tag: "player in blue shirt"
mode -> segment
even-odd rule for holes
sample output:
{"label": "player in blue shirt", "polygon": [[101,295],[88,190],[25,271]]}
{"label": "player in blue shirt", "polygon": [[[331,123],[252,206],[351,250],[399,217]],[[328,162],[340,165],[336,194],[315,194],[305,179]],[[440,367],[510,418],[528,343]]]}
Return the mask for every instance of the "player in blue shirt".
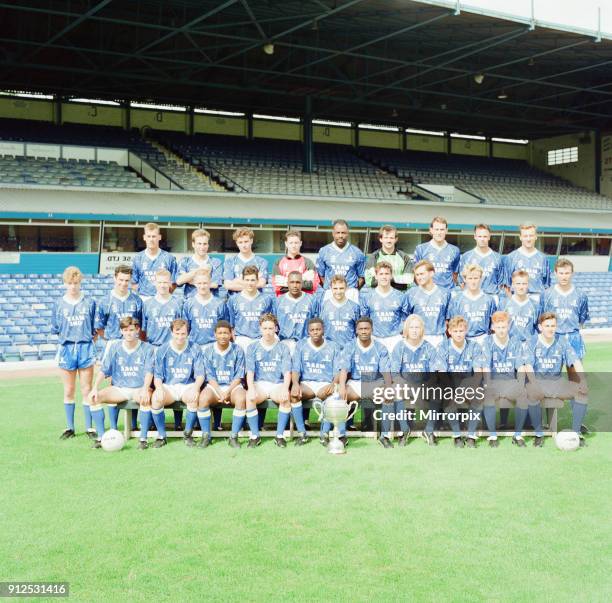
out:
{"label": "player in blue shirt", "polygon": [[170,272],[171,278],[171,283],[176,283],[177,267],[176,260],[173,255],[161,249],[159,245],[162,237],[159,226],[154,223],[147,223],[144,228],[144,233],[143,237],[146,245],[145,249],[136,254],[132,262],[133,273],[132,277],[136,292],[145,300],[156,294],[156,289],[154,279],[156,273],[160,270],[166,270]]}
{"label": "player in blue shirt", "polygon": [[[296,404],[304,400],[310,400],[316,397],[323,401],[334,394],[336,386],[339,382],[339,375],[341,368],[341,347],[324,337],[324,324],[320,318],[316,317],[308,320],[308,337],[300,341],[296,347],[292,360],[292,372],[291,403]],[[322,445],[327,446],[329,442],[330,423],[322,422],[321,426],[320,441]],[[346,424],[341,422],[338,426],[343,444],[347,445]]]}
{"label": "player in blue shirt", "polygon": [[64,394],[64,405],[67,427],[61,435],[59,439],[69,439],[75,436],[75,426],[74,422],[76,377],[78,372],[83,404],[86,432],[91,439],[96,439],[95,431],[92,426],[92,419],[88,397],[91,389],[95,359],[95,349],[94,345],[96,304],[93,299],[84,295],[81,290],[82,273],[77,267],[71,266],[64,270],[63,277],[66,294],[55,301],[52,317],[52,333],[58,335],[58,348],[56,360],[61,371]]}
{"label": "player in blue shirt", "polygon": [[178,401],[183,402],[187,407],[187,417],[184,435],[186,445],[193,446],[192,433],[197,421],[198,402],[200,391],[205,379],[205,369],[200,346],[188,342],[188,324],[184,319],[178,318],[171,323],[171,340],[158,348],[155,353],[154,376],[155,391],[152,398],[152,410],[153,420],[157,429],[158,437],[152,447],[159,448],[167,444],[166,436],[164,407],[171,405]]}
{"label": "player in blue shirt", "polygon": [[523,341],[530,339],[537,331],[538,318],[541,313],[541,304],[533,299],[528,295],[529,287],[529,274],[523,270],[517,270],[512,276],[512,288],[514,292],[510,298],[505,295],[500,295],[500,309],[506,311],[509,315],[511,320],[510,325],[510,337],[517,337]]}
{"label": "player in blue shirt", "polygon": [[577,290],[572,283],[573,265],[570,260],[563,258],[557,261],[555,266],[556,284],[545,291],[542,304],[542,312],[554,312],[557,318],[557,333],[565,338],[572,347],[580,360],[584,359],[585,351],[584,342],[580,333],[580,329],[589,318],[588,298],[583,292]]}
{"label": "player in blue shirt", "polygon": [[459,283],[464,284],[462,274],[466,266],[470,264],[474,264],[478,265],[482,268],[483,272],[481,287],[484,292],[490,295],[496,296],[496,302],[500,292],[500,288],[505,286],[505,279],[503,261],[502,256],[490,248],[489,244],[491,237],[490,227],[485,224],[479,224],[474,227],[474,238],[477,243],[475,248],[462,254],[460,258],[459,269]]}
{"label": "player in blue shirt", "polygon": [[[151,400],[154,364],[154,347],[140,340],[140,326],[137,317],[126,316],[121,319],[120,324],[121,340],[110,341],[94,385],[89,396],[92,415],[96,425],[97,439],[93,447],[101,448],[100,440],[104,432],[104,417],[103,404],[108,405],[111,419],[111,429],[117,429],[118,410],[116,404],[133,400],[139,403],[141,415],[141,432],[138,449],[147,449],[147,435],[151,421]],[[112,385],[104,389],[99,389],[103,382],[110,377]]]}
{"label": "player in blue shirt", "polygon": [[105,299],[97,303],[96,324],[98,335],[108,341],[121,339],[122,335],[120,327],[121,318],[134,317],[140,323],[142,319],[142,301],[139,296],[129,290],[132,274],[132,267],[125,265],[120,265],[115,268],[114,275],[114,288]]}
{"label": "player in blue shirt", "polygon": [[182,317],[189,322],[189,338],[191,342],[204,346],[215,341],[215,325],[221,320],[227,320],[227,311],[225,302],[211,293],[211,279],[210,272],[205,269],[197,269],[194,274],[192,281],[196,293],[184,301],[182,309]]}
{"label": "player in blue shirt", "polygon": [[247,286],[243,278],[244,269],[249,266],[255,266],[258,270],[258,277],[257,288],[261,289],[266,285],[268,277],[268,266],[266,260],[254,254],[252,250],[254,238],[254,233],[251,228],[241,227],[236,229],[233,235],[233,239],[238,247],[239,253],[235,255],[225,257],[223,269],[223,276],[224,286],[230,295],[244,290]]}
{"label": "player in blue shirt", "polygon": [[341,346],[354,340],[356,322],[361,314],[360,306],[346,296],[347,288],[347,284],[344,276],[340,275],[335,275],[331,277],[329,285],[333,296],[326,301],[323,295],[319,295],[319,306],[315,311],[323,321],[325,334],[326,339],[335,342]]}
{"label": "player in blue shirt", "polygon": [[[389,354],[385,346],[372,338],[373,320],[365,315],[358,319],[356,329],[357,339],[350,343],[343,351],[341,362],[341,370],[338,390],[341,398],[345,399],[349,402],[358,401],[365,397],[372,399],[374,384],[382,380],[385,386],[392,386]],[[362,428],[365,432],[371,429],[372,412],[367,416],[363,408],[364,418],[364,424]],[[381,436],[378,441],[386,448],[394,447],[390,440]]]}
{"label": "player in blue shirt", "polygon": [[348,242],[349,236],[349,226],[345,220],[338,219],[334,221],[332,231],[333,242],[321,248],[316,261],[316,268],[325,290],[329,290],[331,286],[331,280],[334,275],[344,276],[349,290],[348,296],[354,303],[358,301],[357,289],[361,288],[364,283],[366,257],[358,247]]}
{"label": "player in blue shirt", "polygon": [[432,237],[430,241],[416,246],[414,257],[414,261],[417,263],[423,260],[429,261],[434,267],[435,272],[434,277],[435,284],[446,289],[450,289],[454,288],[457,282],[457,273],[459,269],[460,255],[459,248],[445,241],[448,230],[448,225],[447,221],[444,217],[438,216],[433,218],[429,230]]}
{"label": "player in blue shirt", "polygon": [[537,236],[536,226],[532,224],[521,224],[519,228],[520,234],[521,247],[504,256],[504,271],[506,282],[506,286],[510,289],[512,276],[516,270],[525,270],[529,275],[529,293],[537,302],[542,295],[545,289],[550,286],[550,268],[547,257],[535,247]]}
{"label": "player in blue shirt", "polygon": [[449,308],[449,315],[454,316],[461,315],[468,321],[467,337],[481,344],[490,331],[490,318],[496,310],[495,299],[481,290],[482,268],[476,264],[471,264],[466,266],[462,274],[465,282],[465,287],[451,301]]}
{"label": "player in blue shirt", "polygon": [[182,303],[180,298],[171,295],[170,290],[172,285],[170,272],[166,270],[160,270],[155,273],[155,279],[156,295],[146,300],[143,307],[143,320],[142,329],[146,336],[146,340],[154,346],[160,346],[170,340],[171,334],[169,327],[174,320],[182,317]]}
{"label": "player in blue shirt", "polygon": [[307,336],[307,321],[315,315],[316,305],[316,296],[302,291],[303,277],[299,271],[292,271],[287,276],[287,292],[276,298],[274,312],[277,317],[279,325],[279,337],[287,346],[292,354],[295,349],[297,342]]}
{"label": "player in blue shirt", "polygon": [[[393,379],[413,386],[428,382],[432,373],[436,370],[436,349],[425,339],[425,323],[422,317],[416,314],[411,314],[405,320],[403,330],[403,339],[395,347],[390,357],[390,365]],[[396,400],[393,405],[395,419],[399,420],[400,432],[400,445],[405,445],[410,432],[410,428],[405,407],[405,400]],[[433,432],[436,421],[429,418],[422,434],[429,445],[436,445],[436,439]],[[383,410],[381,435],[390,439],[391,421]],[[427,400],[428,410],[438,410],[440,407],[439,403],[433,400]],[[424,400],[410,399],[409,404],[414,407],[417,403],[421,404]]]}
{"label": "player in blue shirt", "polygon": [[192,256],[183,258],[179,261],[177,268],[177,286],[184,286],[184,297],[188,298],[196,294],[196,288],[194,280],[198,271],[204,268],[208,269],[211,278],[210,289],[216,296],[222,284],[222,268],[221,261],[216,258],[212,258],[208,255],[209,247],[210,234],[207,230],[201,229],[197,229],[192,234],[192,246],[194,253]]}
{"label": "player in blue shirt", "polygon": [[210,430],[210,407],[221,410],[224,405],[234,405],[231,434],[228,444],[233,448],[240,448],[238,436],[246,414],[246,393],[242,384],[245,374],[245,361],[244,354],[241,348],[231,341],[232,331],[230,323],[224,320],[219,320],[214,327],[215,342],[205,345],[202,352],[207,383],[200,395],[198,407],[198,416],[202,431],[202,439],[199,446],[205,448],[211,443]]}
{"label": "player in blue shirt", "polygon": [[449,315],[449,307],[451,299],[451,294],[449,290],[438,286],[434,282],[434,265],[426,259],[415,264],[414,271],[415,281],[418,287],[413,287],[407,291],[407,306],[406,311],[411,314],[416,314],[421,317],[424,323],[425,339],[435,347],[439,345],[446,335],[446,322]]}
{"label": "player in blue shirt", "polygon": [[[570,400],[572,411],[572,429],[580,438],[580,445],[584,447],[585,441],[581,434],[581,426],[588,407],[588,388],[584,375],[584,368],[580,360],[566,338],[556,334],[557,322],[555,314],[551,312],[544,312],[539,319],[540,334],[533,337],[524,347],[528,378],[527,393],[530,401],[540,401],[546,398],[556,398],[562,400]],[[578,382],[566,380],[561,373],[564,367],[574,367]],[[538,403],[537,408],[539,415],[537,422],[532,421],[537,435],[542,435],[541,414],[541,408]]]}
{"label": "player in blue shirt", "polygon": [[247,418],[251,412],[253,417],[249,447],[255,447],[260,443],[259,426],[254,430],[257,416],[256,409],[257,405],[269,399],[279,405],[276,436],[274,441],[278,447],[285,448],[286,444],[284,433],[289,423],[290,416],[293,415],[300,436],[295,441],[295,445],[302,445],[308,442],[303,416],[301,400],[291,404],[290,397],[292,360],[288,347],[276,337],[278,322],[274,315],[269,313],[261,316],[260,321],[261,338],[250,345],[246,355],[247,405]]}
{"label": "player in blue shirt", "polygon": [[241,277],[246,287],[240,293],[229,298],[227,304],[227,312],[228,318],[234,330],[234,337],[237,344],[246,352],[249,345],[259,337],[259,319],[262,314],[274,312],[274,300],[270,295],[261,293],[258,289],[259,272],[257,266],[245,266]]}
{"label": "player in blue shirt", "polygon": [[[499,404],[515,403],[515,431],[512,442],[520,447],[525,447],[525,442],[522,433],[528,411],[528,402],[525,385],[525,372],[523,343],[519,337],[510,335],[510,317],[508,313],[503,311],[498,311],[493,314],[491,322],[493,334],[489,335],[482,346],[484,385],[486,389],[483,412],[489,435],[488,439],[490,447],[498,447],[498,443],[496,427],[496,409]],[[539,447],[543,442],[542,436],[537,436],[534,442],[534,446]],[[537,422],[538,404],[530,411]]]}
{"label": "player in blue shirt", "polygon": [[373,288],[362,289],[360,293],[360,300],[361,314],[372,319],[374,338],[385,346],[390,354],[402,338],[401,334],[404,321],[407,315],[408,300],[404,293],[392,287],[393,267],[387,261],[380,261],[375,268],[377,286]]}
{"label": "player in blue shirt", "polygon": [[[468,322],[464,316],[456,315],[451,318],[448,323],[448,330],[450,338],[442,342],[438,351],[436,369],[445,372],[456,393],[461,388],[478,387],[482,379],[482,351],[480,346],[476,341],[467,339],[467,334],[469,329]],[[470,448],[475,448],[477,440],[476,431],[479,423],[482,410],[482,399],[474,396],[469,399],[460,400],[457,396],[446,405],[445,410],[453,434],[454,446],[462,449],[466,444]],[[462,439],[460,425],[457,415],[466,411],[470,415],[467,421],[467,440]]]}

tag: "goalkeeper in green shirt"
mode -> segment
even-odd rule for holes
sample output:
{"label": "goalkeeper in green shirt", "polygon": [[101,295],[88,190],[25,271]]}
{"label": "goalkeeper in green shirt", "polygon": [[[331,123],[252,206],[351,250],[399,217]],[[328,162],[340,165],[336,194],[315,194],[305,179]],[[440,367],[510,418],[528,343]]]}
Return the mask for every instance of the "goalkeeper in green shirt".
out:
{"label": "goalkeeper in green shirt", "polygon": [[400,250],[396,247],[398,239],[397,230],[393,225],[383,225],[379,231],[380,248],[367,256],[365,276],[365,286],[375,288],[377,284],[375,273],[376,264],[382,261],[388,262],[393,268],[391,286],[402,291],[408,289],[412,284],[414,279],[413,274],[413,263],[409,255]]}

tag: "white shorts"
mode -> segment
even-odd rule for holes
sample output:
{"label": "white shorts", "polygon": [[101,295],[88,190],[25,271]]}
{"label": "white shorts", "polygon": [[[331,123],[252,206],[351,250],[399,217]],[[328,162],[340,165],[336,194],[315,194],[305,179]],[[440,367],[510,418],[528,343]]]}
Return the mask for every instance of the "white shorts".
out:
{"label": "white shorts", "polygon": [[124,396],[126,401],[136,401],[139,394],[142,390],[142,388],[138,388],[120,387],[114,386],[121,392],[122,396]]}
{"label": "white shorts", "polygon": [[524,384],[515,379],[492,379],[487,382],[485,400],[486,402],[493,401],[500,399],[505,399],[516,402],[517,401],[521,402],[527,399],[526,390]]}
{"label": "white shorts", "polygon": [[427,341],[435,348],[437,349],[442,342],[445,336],[443,335],[425,335],[424,338]]}
{"label": "white shorts", "polygon": [[[346,297],[355,303],[359,303],[359,290],[355,288],[346,288]],[[333,295],[331,289],[326,289],[323,298],[322,302],[332,299]]]}
{"label": "white shorts", "polygon": [[235,335],[235,342],[244,352],[246,354],[248,347],[254,342],[258,340],[256,339],[245,336],[239,335]]}
{"label": "white shorts", "polygon": [[376,336],[372,338],[384,345],[388,352],[391,354],[398,342],[402,340],[402,335],[400,334],[384,337],[378,337]]}
{"label": "white shorts", "polygon": [[264,397],[267,399],[272,399],[272,397],[278,398],[281,392],[285,389],[283,383],[275,383],[268,381],[255,381],[255,389],[258,397]]}
{"label": "white shorts", "polygon": [[353,380],[351,379],[347,381],[347,387],[350,387],[353,392],[360,398],[361,398],[361,396],[362,384],[360,380]]}
{"label": "white shorts", "polygon": [[483,334],[476,336],[472,337],[468,337],[465,339],[476,342],[479,346],[482,346],[483,342],[486,340],[487,334]]}
{"label": "white shorts", "polygon": [[312,381],[303,381],[299,384],[306,386],[312,390],[316,397],[320,390],[332,384],[328,382]]}
{"label": "white shorts", "polygon": [[[205,388],[209,388],[214,393],[217,398],[217,400],[219,400],[221,395],[227,393],[229,390],[230,385],[222,386],[220,385],[218,390],[209,384],[208,383],[205,387]],[[242,384],[238,384],[232,391],[233,391],[237,389],[243,388]]]}
{"label": "white shorts", "polygon": [[164,388],[168,391],[175,401],[181,401],[184,394],[187,389],[193,387],[193,383],[188,384],[174,384],[170,385],[168,384],[164,384]]}

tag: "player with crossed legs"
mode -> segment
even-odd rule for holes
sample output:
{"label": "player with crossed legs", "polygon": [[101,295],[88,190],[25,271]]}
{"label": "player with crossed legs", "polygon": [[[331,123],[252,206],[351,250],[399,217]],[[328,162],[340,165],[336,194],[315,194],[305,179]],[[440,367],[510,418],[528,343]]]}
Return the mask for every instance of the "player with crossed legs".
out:
{"label": "player with crossed legs", "polygon": [[[278,340],[276,333],[278,322],[274,314],[266,313],[259,318],[261,338],[249,346],[246,357],[247,400],[248,410],[253,409],[259,404],[269,399],[279,405],[277,427],[275,443],[279,448],[286,448],[284,433],[289,423],[290,416],[293,415],[299,434],[295,441],[295,445],[302,445],[308,442],[303,418],[301,401],[290,402],[291,374],[291,354],[286,344]],[[257,445],[258,441],[252,439],[249,443],[251,447]]]}
{"label": "player with crossed legs", "polygon": [[[121,319],[120,328],[122,339],[109,342],[101,367],[89,396],[92,415],[96,426],[97,436],[93,448],[101,448],[100,441],[104,432],[104,417],[103,404],[115,406],[120,403],[133,400],[140,405],[141,431],[138,449],[148,448],[147,436],[151,421],[151,402],[154,362],[154,347],[140,340],[140,326],[137,318],[128,316]],[[103,382],[110,377],[112,385],[104,389],[99,389]],[[116,418],[110,428],[117,429]]]}
{"label": "player with crossed legs", "polygon": [[233,413],[231,435],[228,443],[232,448],[240,448],[238,436],[246,414],[246,393],[242,384],[245,374],[245,360],[243,350],[232,341],[232,329],[230,323],[224,320],[219,320],[214,327],[215,341],[206,345],[202,352],[207,382],[199,397],[198,410],[198,416],[202,431],[202,439],[199,446],[205,448],[211,443],[210,430],[210,407],[221,410],[224,405],[230,405],[234,407]]}
{"label": "player with crossed legs", "polygon": [[91,389],[95,359],[95,349],[94,345],[96,304],[92,298],[84,295],[81,290],[82,274],[78,267],[71,266],[64,269],[63,278],[66,294],[55,302],[52,317],[52,333],[58,335],[59,344],[56,359],[61,372],[64,394],[64,405],[67,427],[61,435],[59,439],[69,439],[75,436],[75,426],[74,422],[76,377],[78,372],[83,404],[86,432],[91,439],[95,439],[96,433],[92,426],[92,419],[88,397]]}
{"label": "player with crossed legs", "polygon": [[171,340],[158,348],[155,355],[154,377],[155,391],[152,398],[152,407],[153,419],[158,433],[158,437],[153,445],[154,449],[167,445],[164,408],[180,401],[186,405],[188,410],[185,431],[185,437],[187,444],[197,420],[198,397],[205,378],[205,370],[200,347],[188,342],[188,324],[184,319],[178,318],[173,321],[170,327],[171,331]]}
{"label": "player with crossed legs", "polygon": [[[567,339],[556,333],[557,327],[557,318],[554,312],[544,312],[539,318],[540,334],[533,337],[524,347],[528,383],[527,392],[529,400],[538,403],[535,407],[538,416],[532,419],[537,434],[542,433],[541,408],[539,402],[547,398],[554,398],[562,400],[570,400],[572,411],[572,430],[580,436],[580,447],[587,445],[581,433],[581,426],[588,407],[588,388],[584,375],[584,366]],[[562,368],[574,367],[578,382],[566,380],[562,374]]]}

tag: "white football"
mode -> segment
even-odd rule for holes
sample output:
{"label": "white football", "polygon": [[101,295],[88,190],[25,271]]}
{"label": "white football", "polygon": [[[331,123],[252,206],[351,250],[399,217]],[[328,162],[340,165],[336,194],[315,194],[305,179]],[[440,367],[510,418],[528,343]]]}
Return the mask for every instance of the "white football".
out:
{"label": "white football", "polygon": [[573,431],[569,430],[564,430],[555,434],[555,443],[558,449],[565,451],[573,451],[578,449],[580,445],[580,440],[578,434]]}
{"label": "white football", "polygon": [[123,435],[120,431],[113,429],[105,432],[101,439],[101,444],[104,451],[111,452],[115,452],[119,451],[123,448],[125,444],[125,440]]}

